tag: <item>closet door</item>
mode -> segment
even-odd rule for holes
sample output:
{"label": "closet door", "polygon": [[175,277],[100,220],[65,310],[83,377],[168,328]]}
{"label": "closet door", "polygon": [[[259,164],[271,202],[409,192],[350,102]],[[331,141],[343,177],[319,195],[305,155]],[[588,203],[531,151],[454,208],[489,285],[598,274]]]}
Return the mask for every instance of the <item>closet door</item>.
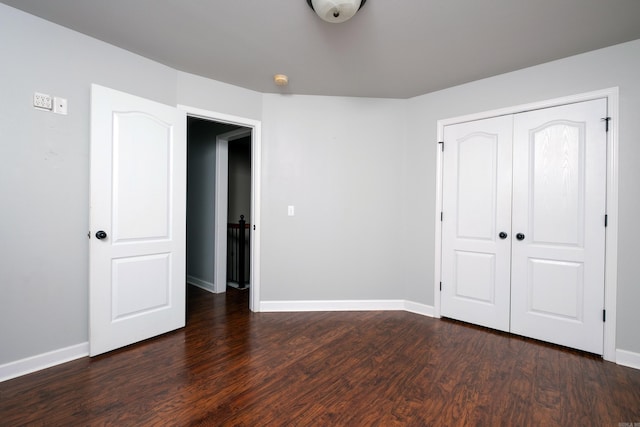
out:
{"label": "closet door", "polygon": [[444,130],[442,275],[441,315],[505,331],[509,331],[510,275],[512,133],[512,115],[447,126]]}
{"label": "closet door", "polygon": [[511,297],[511,332],[599,354],[603,353],[604,264],[605,235],[606,145],[605,127],[601,119],[607,116],[606,100],[602,99],[518,114],[514,116],[512,266]]}

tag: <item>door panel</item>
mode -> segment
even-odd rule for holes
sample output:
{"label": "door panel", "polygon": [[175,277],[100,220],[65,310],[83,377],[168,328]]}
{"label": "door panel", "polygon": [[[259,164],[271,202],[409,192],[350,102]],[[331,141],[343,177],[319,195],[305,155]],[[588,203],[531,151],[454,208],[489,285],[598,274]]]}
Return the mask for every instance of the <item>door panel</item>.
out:
{"label": "door panel", "polygon": [[[182,327],[185,323],[185,264],[186,120],[185,114],[172,107],[102,87],[93,84],[92,89],[91,145],[90,270],[90,355],[96,355]],[[106,237],[99,239],[95,235],[98,230],[106,232]]]}
{"label": "door panel", "polygon": [[511,217],[511,140],[512,118],[507,116],[447,126],[444,133],[445,142],[443,180],[443,226],[441,313],[445,316],[505,331],[509,330],[510,240],[498,238],[500,232],[510,233]]}
{"label": "door panel", "polygon": [[606,165],[606,133],[600,118],[606,117],[606,100],[602,99],[519,114],[514,117],[513,182],[513,234],[522,233],[524,240],[514,240],[512,245],[511,332],[600,354],[603,350],[604,264]]}
{"label": "door panel", "polygon": [[[529,290],[527,311],[549,317],[557,317],[562,320],[569,319],[577,321],[583,321],[583,307],[578,302],[583,300],[584,283],[583,263],[575,262],[565,262],[542,259],[528,258],[528,273],[531,280],[531,285]],[[549,298],[549,294],[555,297]]]}
{"label": "door panel", "polygon": [[[137,112],[113,112],[113,151],[114,155],[113,172],[113,235],[115,243],[169,238],[170,224],[171,177],[172,127],[170,123],[160,121],[149,114]],[[139,213],[151,210],[153,215],[144,216]]]}
{"label": "door panel", "polygon": [[[530,195],[530,208],[529,217],[531,222],[532,240],[537,243],[545,243],[565,245],[582,246],[584,226],[584,160],[583,156],[585,152],[584,123],[560,121],[555,120],[530,131],[530,150],[531,178],[527,190]],[[519,124],[524,118],[517,116],[516,120]]]}

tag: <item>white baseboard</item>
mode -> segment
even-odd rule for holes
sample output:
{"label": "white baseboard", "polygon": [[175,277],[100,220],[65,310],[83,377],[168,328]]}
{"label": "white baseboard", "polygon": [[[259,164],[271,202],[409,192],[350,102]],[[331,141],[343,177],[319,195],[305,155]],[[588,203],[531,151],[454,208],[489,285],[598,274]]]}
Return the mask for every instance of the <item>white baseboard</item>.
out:
{"label": "white baseboard", "polygon": [[617,349],[616,352],[616,362],[617,364],[637,369],[640,369],[640,353],[637,353],[629,351]]}
{"label": "white baseboard", "polygon": [[432,306],[422,304],[403,300],[326,300],[306,301],[261,301],[260,306],[260,312],[292,312],[315,311],[406,311],[432,317],[434,310]]}
{"label": "white baseboard", "polygon": [[195,286],[204,290],[212,293],[216,293],[215,291],[215,287],[213,283],[191,276],[188,275],[186,279],[187,283],[191,285]]}
{"label": "white baseboard", "polygon": [[410,301],[404,301],[404,310],[410,312],[421,315],[429,317],[434,317],[434,307],[427,305]]}
{"label": "white baseboard", "polygon": [[57,365],[87,356],[89,355],[89,342],[79,344],[75,345],[34,356],[8,363],[0,366],[0,382],[8,380]]}
{"label": "white baseboard", "polygon": [[312,300],[306,301],[264,301],[260,302],[260,312],[293,312],[316,311],[377,311],[404,310],[404,300]]}

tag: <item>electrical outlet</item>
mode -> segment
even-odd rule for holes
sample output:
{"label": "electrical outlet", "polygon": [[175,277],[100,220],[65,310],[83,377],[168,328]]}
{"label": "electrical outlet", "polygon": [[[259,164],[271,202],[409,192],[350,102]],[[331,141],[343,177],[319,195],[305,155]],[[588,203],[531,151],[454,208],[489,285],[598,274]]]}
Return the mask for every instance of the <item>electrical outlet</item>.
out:
{"label": "electrical outlet", "polygon": [[50,95],[36,92],[35,91],[33,101],[33,106],[38,109],[48,110],[52,110],[53,107],[52,102],[52,98]]}
{"label": "electrical outlet", "polygon": [[65,115],[67,115],[67,99],[58,97],[54,97],[54,105],[53,109],[54,113]]}

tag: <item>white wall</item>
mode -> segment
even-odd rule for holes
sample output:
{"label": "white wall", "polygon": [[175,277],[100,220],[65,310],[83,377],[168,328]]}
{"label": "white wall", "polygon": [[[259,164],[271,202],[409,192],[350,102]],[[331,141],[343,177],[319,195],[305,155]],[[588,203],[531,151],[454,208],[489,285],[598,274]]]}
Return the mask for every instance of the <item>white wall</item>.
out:
{"label": "white wall", "polygon": [[[399,222],[402,206],[402,167],[405,117],[404,100],[304,96],[264,95],[263,111],[262,248],[261,300],[266,301],[372,299],[398,298],[403,293],[401,268],[403,252]],[[295,205],[295,217],[287,216],[287,205]]]}
{"label": "white wall", "polygon": [[424,222],[425,226],[405,231],[407,274],[404,279],[407,286],[406,299],[433,305],[434,212],[435,208],[436,122],[441,119],[618,86],[620,90],[619,177],[619,219],[617,325],[617,347],[640,354],[640,335],[637,327],[640,323],[640,310],[636,307],[640,297],[637,269],[637,245],[640,240],[640,200],[638,188],[640,177],[640,90],[640,40],[631,42],[494,77],[414,98],[408,101],[410,115],[404,162],[406,193],[413,196],[403,198],[404,211]]}

